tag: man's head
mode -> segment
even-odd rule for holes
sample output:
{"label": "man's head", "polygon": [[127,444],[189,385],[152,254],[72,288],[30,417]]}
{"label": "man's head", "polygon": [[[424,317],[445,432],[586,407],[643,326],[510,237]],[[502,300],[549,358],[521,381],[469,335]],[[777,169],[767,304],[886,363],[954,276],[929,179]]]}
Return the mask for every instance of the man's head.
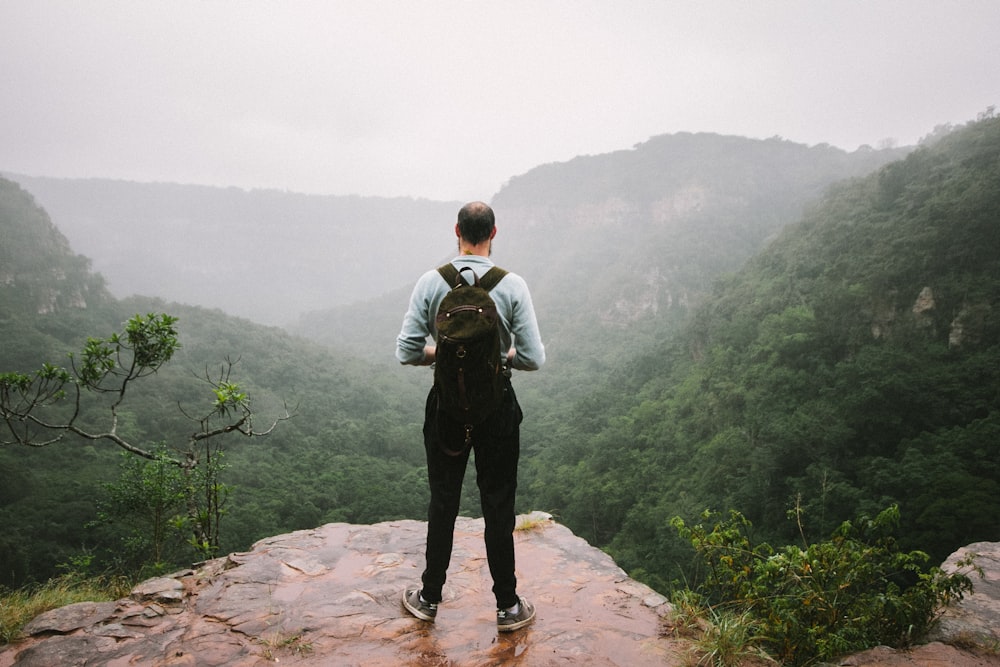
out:
{"label": "man's head", "polygon": [[493,211],[486,203],[476,201],[468,203],[460,209],[457,220],[456,233],[465,244],[472,246],[477,246],[492,239],[495,234],[495,217]]}

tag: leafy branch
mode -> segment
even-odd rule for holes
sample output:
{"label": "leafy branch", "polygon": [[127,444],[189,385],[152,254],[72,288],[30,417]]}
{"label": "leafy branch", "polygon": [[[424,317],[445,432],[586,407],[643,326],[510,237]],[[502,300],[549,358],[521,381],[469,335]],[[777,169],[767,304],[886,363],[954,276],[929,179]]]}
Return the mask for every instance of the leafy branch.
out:
{"label": "leafy branch", "polygon": [[[206,556],[214,555],[219,546],[219,527],[230,488],[218,480],[224,467],[218,437],[235,431],[249,438],[270,435],[280,422],[292,418],[288,408],[263,430],[255,430],[250,396],[232,378],[234,362],[227,357],[216,376],[206,371],[202,380],[208,384],[212,397],[208,411],[202,416],[194,417],[178,404],[179,411],[198,426],[184,445],[173,448],[174,456],[167,455],[165,447],[147,447],[131,441],[119,433],[120,411],[133,383],[154,374],[171,359],[180,346],[175,325],[178,318],[165,314],[151,313],[145,316],[136,315],[126,322],[122,331],[105,338],[88,338],[79,356],[70,354],[70,369],[45,364],[33,374],[13,373],[0,374],[0,414],[6,427],[6,434],[0,441],[0,445],[16,444],[33,447],[44,447],[62,441],[68,433],[90,441],[106,440],[147,461],[177,466],[186,480],[187,517],[183,519],[192,533],[191,543]],[[88,425],[101,407],[108,412],[106,431]],[[93,404],[85,399],[96,399],[98,411]]]}
{"label": "leafy branch", "polygon": [[[79,356],[70,353],[70,370],[45,363],[35,374],[11,373],[0,374],[0,414],[8,431],[0,443],[42,447],[61,441],[69,433],[88,440],[107,440],[129,452],[153,461],[161,454],[129,441],[119,433],[119,411],[133,382],[156,373],[180,347],[175,326],[177,317],[152,313],[145,316],[137,315],[126,321],[123,331],[102,339],[88,338]],[[192,466],[192,445],[236,430],[249,438],[267,435],[282,421],[291,418],[288,408],[264,430],[254,430],[250,398],[231,378],[233,362],[227,359],[216,379],[206,372],[205,379],[214,395],[210,411],[202,417],[192,418],[181,408],[183,413],[201,426],[191,435],[183,458],[169,458],[171,463],[183,467]],[[113,398],[105,407],[110,415],[106,431],[83,425],[85,398],[89,395],[109,395]]]}

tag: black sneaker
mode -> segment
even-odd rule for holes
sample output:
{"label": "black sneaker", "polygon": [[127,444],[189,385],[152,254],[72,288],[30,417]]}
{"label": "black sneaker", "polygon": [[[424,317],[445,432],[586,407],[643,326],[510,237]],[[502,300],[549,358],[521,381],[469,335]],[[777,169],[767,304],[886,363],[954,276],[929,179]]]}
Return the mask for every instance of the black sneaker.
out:
{"label": "black sneaker", "polygon": [[417,618],[425,621],[434,622],[437,611],[437,603],[430,603],[423,601],[420,597],[420,589],[407,589],[403,591],[402,602],[405,609]]}
{"label": "black sneaker", "polygon": [[497,623],[498,631],[503,632],[515,631],[532,623],[535,617],[535,609],[533,605],[523,598],[519,598],[520,610],[515,614],[503,609],[497,611]]}

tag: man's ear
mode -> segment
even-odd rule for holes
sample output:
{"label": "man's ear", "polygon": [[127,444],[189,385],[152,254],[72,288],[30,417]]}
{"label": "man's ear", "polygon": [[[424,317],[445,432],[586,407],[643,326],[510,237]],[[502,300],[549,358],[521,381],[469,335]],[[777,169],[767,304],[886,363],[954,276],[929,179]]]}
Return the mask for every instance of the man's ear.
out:
{"label": "man's ear", "polygon": [[494,226],[491,231],[489,239],[492,240],[495,236],[497,232],[497,228],[498,227]]}
{"label": "man's ear", "polygon": [[455,227],[455,231],[456,237],[461,237],[460,229],[458,224],[456,223]]}

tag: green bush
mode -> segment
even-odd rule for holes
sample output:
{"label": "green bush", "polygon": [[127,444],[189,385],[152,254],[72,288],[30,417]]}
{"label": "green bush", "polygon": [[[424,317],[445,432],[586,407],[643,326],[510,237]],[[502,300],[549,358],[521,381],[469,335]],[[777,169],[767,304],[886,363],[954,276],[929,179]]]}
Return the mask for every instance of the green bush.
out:
{"label": "green bush", "polygon": [[905,647],[924,636],[942,608],[971,589],[971,581],[963,571],[948,574],[936,567],[924,569],[929,556],[921,551],[901,552],[892,534],[899,521],[899,507],[891,506],[873,519],[865,517],[841,525],[828,540],[800,548],[792,545],[777,550],[765,543],[753,544],[751,522],[734,510],[726,521],[711,512],[703,513],[702,521],[716,521],[710,530],[700,524],[689,527],[677,516],[670,522],[683,539],[690,541],[706,567],[703,578],[694,591],[712,614],[722,609],[751,619],[762,647],[783,664],[800,665],[882,645]]}

